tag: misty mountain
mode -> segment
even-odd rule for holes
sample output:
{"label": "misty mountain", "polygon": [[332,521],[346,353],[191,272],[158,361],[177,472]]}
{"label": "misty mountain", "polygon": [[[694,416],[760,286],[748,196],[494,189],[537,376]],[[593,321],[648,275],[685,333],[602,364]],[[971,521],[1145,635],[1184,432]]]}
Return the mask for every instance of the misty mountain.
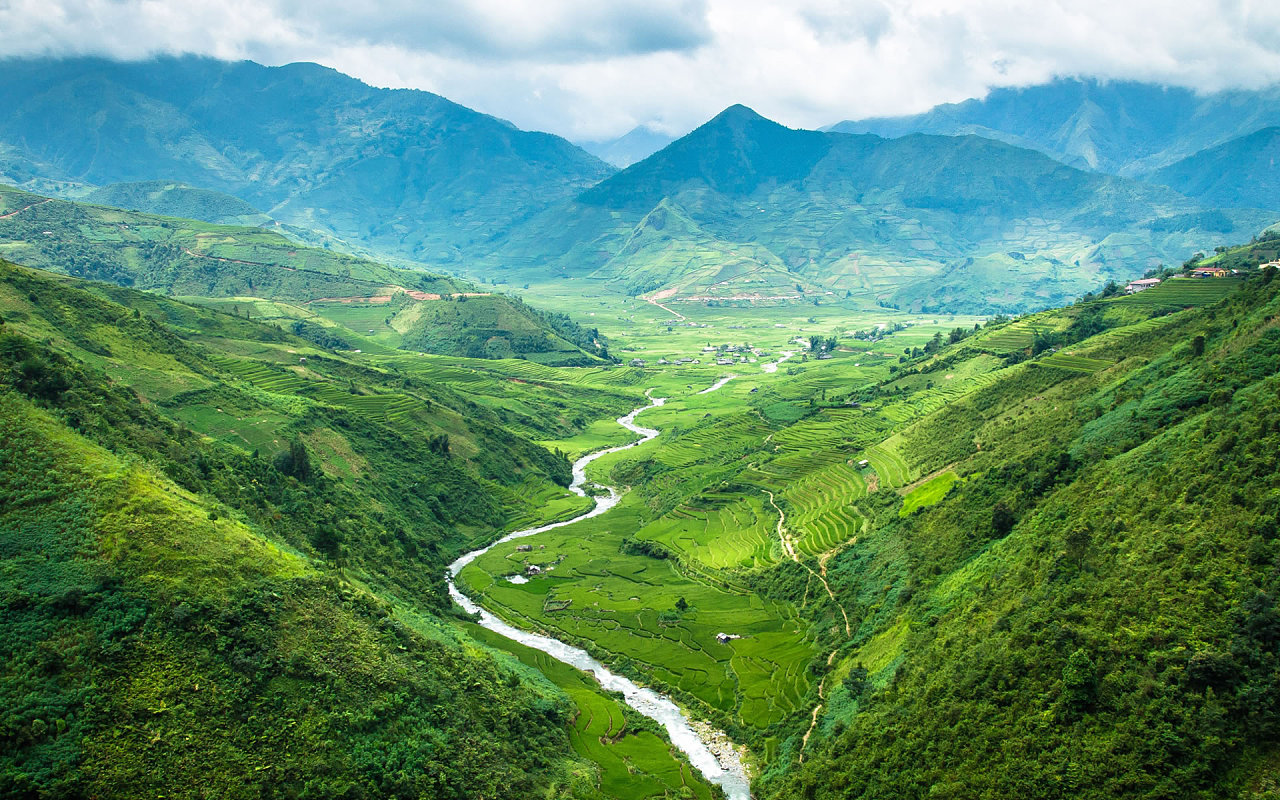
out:
{"label": "misty mountain", "polygon": [[1264,208],[1280,208],[1280,127],[1271,127],[1200,152],[1151,174],[1149,179],[1172,187],[1207,204],[1225,206]]}
{"label": "misty mountain", "polygon": [[624,168],[651,155],[674,141],[674,137],[659,132],[645,126],[639,126],[619,137],[612,139],[580,142],[579,144],[584,150],[617,167]]}
{"label": "misty mountain", "polygon": [[282,222],[316,230],[418,261],[447,264],[483,247],[496,232],[610,175],[612,168],[556,135],[521,131],[508,123],[423,91],[378,89],[314,63],[275,67],[186,57],[127,63],[88,58],[60,60],[6,60],[3,64],[6,79],[0,87],[0,178],[46,191],[60,183],[66,187],[160,180],[181,182],[234,195]]}
{"label": "misty mountain", "polygon": [[1073,166],[1116,174],[1138,175],[1163,167],[1204,149],[1280,123],[1280,86],[1256,91],[1236,90],[1201,95],[1187,89],[1124,81],[1102,83],[1096,80],[1060,79],[1037,87],[993,89],[985,98],[940,105],[922,114],[841,122],[830,127],[832,131],[897,137],[912,133],[954,135],[975,134],[1035,149]]}

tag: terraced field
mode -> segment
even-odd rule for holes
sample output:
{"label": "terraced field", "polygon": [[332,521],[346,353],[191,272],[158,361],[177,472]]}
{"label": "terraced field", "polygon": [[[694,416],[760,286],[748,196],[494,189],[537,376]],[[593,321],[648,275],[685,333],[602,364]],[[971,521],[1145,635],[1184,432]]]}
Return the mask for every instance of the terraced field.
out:
{"label": "terraced field", "polygon": [[657,521],[637,531],[637,538],[660,542],[684,558],[693,559],[715,570],[755,568],[775,561],[777,556],[774,546],[773,519],[764,508],[761,499],[736,495],[708,493],[683,504]]}
{"label": "terraced field", "polygon": [[726,457],[756,449],[770,431],[758,415],[751,413],[740,413],[727,417],[716,419],[710,424],[674,438],[667,442],[657,456],[664,464],[676,467],[684,467],[704,462],[709,459],[722,460]]}
{"label": "terraced field", "polygon": [[843,445],[852,449],[865,442],[874,441],[883,435],[884,424],[861,409],[825,409],[776,433],[771,440],[777,452],[784,454],[832,449]]}
{"label": "terraced field", "polygon": [[1134,305],[1168,305],[1182,307],[1204,305],[1215,302],[1232,293],[1239,287],[1241,282],[1235,278],[1170,278],[1147,290],[1126,297],[1116,302]]}
{"label": "terraced field", "polygon": [[391,422],[399,421],[412,412],[425,408],[422,401],[410,395],[392,393],[382,394],[354,394],[330,381],[305,377],[291,370],[274,368],[262,362],[227,358],[215,358],[215,362],[221,368],[234,374],[258,388],[276,394],[305,397],[331,405],[348,408],[369,419]]}
{"label": "terraced field", "polygon": [[1063,352],[1059,352],[1038,361],[1040,364],[1066,370],[1088,374],[1103,370],[1113,365],[1113,362],[1101,359],[1091,358]]}
{"label": "terraced field", "polygon": [[896,436],[878,445],[867,448],[865,452],[865,457],[878,476],[881,486],[895,487],[904,485],[910,482],[910,471],[905,461],[896,451],[894,442],[899,438]]}
{"label": "terraced field", "polygon": [[927,389],[914,392],[904,397],[888,400],[879,410],[879,414],[885,419],[895,424],[905,423],[934,412],[958,398],[992,384],[999,380],[1000,372],[990,372],[975,375],[966,379],[947,382],[943,376],[938,376],[939,384]]}
{"label": "terraced field", "polygon": [[861,532],[865,520],[852,506],[853,501],[866,494],[865,480],[857,469],[841,461],[814,472],[787,487],[782,494],[788,504],[787,528],[794,539],[798,550],[803,553],[817,555],[842,545]]}

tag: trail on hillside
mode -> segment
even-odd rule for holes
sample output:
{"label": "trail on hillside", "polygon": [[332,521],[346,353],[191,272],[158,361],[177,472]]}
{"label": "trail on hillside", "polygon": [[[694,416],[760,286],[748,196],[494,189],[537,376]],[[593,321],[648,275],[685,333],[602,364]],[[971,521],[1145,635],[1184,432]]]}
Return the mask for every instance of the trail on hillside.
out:
{"label": "trail on hillside", "polygon": [[13,217],[22,212],[28,210],[37,206],[52,202],[52,199],[46,199],[41,201],[2,215],[0,215],[0,219],[7,219]]}
{"label": "trail on hillside", "polygon": [[[823,585],[828,595],[844,618],[846,637],[851,636],[851,626],[846,611],[835,597],[825,577],[825,561],[820,561],[822,573],[817,573],[800,559],[785,528],[785,514],[777,504],[771,490],[763,489],[769,498],[770,503],[778,515],[776,530],[784,550],[791,559],[805,568],[810,574],[811,578],[817,578]],[[802,744],[798,758],[803,763],[804,750],[817,724],[818,718],[824,704],[826,674],[819,682],[818,692],[820,701],[813,710],[810,726],[802,738]],[[832,650],[827,658],[828,667],[832,663],[839,648]]]}

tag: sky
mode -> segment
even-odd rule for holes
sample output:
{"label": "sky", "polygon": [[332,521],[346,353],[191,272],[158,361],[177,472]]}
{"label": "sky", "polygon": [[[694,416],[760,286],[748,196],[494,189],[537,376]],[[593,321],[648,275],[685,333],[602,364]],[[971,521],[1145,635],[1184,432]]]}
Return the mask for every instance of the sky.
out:
{"label": "sky", "polygon": [[0,0],[0,56],[101,55],[124,59],[186,53],[275,64],[312,60],[379,86],[424,89],[529,129],[550,131],[578,141],[608,139],[642,124],[672,136],[684,133],[735,102],[792,127],[819,127],[847,119],[921,112],[939,103],[980,96],[994,87],[1031,85],[1069,76],[1140,80],[1197,89],[1256,88],[1280,82],[1280,1],[1256,0],[704,0],[195,0]]}

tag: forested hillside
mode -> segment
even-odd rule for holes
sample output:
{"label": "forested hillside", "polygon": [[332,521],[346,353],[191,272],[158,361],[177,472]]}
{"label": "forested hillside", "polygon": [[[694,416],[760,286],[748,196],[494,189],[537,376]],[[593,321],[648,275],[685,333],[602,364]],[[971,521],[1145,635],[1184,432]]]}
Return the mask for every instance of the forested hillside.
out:
{"label": "forested hillside", "polygon": [[[1036,358],[1007,366],[1000,379],[901,429],[892,442],[910,475],[950,476],[937,492],[926,482],[906,496],[931,495],[924,503],[907,503],[891,492],[873,492],[856,506],[871,522],[857,542],[826,563],[826,575],[855,631],[831,662],[820,732],[795,772],[765,781],[766,797],[1264,797],[1274,791],[1280,615],[1275,609],[1280,437],[1276,411],[1280,386],[1280,284],[1271,268],[1217,303],[1194,309],[1196,281],[1120,300],[1092,301],[1033,319]],[[951,348],[923,366],[931,374],[950,371],[1002,342],[998,329]]]}

